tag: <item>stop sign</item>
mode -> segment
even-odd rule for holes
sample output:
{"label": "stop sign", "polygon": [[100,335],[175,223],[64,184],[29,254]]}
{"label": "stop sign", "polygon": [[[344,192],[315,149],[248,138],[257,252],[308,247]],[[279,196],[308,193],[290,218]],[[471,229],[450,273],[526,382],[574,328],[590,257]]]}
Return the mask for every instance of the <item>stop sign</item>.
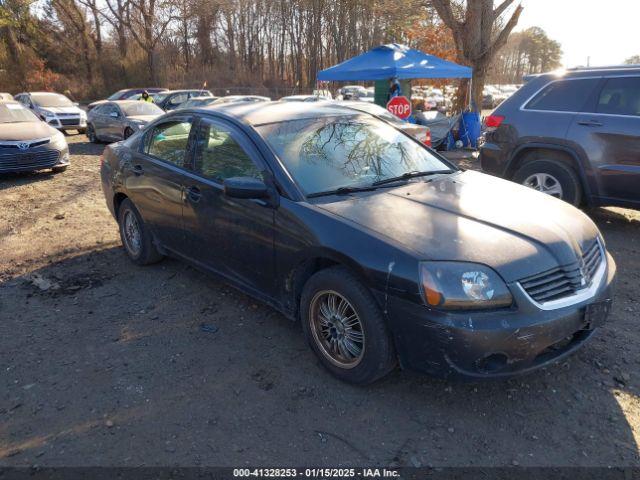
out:
{"label": "stop sign", "polygon": [[387,110],[398,117],[402,119],[408,118],[411,114],[411,104],[407,97],[403,96],[398,96],[391,99],[387,104]]}

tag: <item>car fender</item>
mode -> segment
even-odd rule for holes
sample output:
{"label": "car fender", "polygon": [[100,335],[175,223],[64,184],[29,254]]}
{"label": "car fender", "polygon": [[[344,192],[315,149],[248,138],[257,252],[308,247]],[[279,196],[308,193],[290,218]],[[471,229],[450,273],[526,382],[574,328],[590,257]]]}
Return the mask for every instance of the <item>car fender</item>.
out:
{"label": "car fender", "polygon": [[593,170],[588,161],[587,156],[583,149],[577,145],[566,145],[544,142],[527,142],[517,146],[511,153],[510,158],[505,171],[508,172],[508,178],[512,177],[516,170],[515,161],[524,153],[531,150],[545,149],[546,150],[553,150],[567,154],[571,157],[578,167],[577,172],[585,193],[585,198],[590,205],[591,201],[591,196],[595,186],[593,175]]}

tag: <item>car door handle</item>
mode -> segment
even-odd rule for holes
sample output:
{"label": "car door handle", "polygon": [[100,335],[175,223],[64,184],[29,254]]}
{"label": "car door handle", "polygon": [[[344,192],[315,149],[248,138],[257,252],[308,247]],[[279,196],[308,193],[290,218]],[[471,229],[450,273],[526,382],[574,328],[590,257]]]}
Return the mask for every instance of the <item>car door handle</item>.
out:
{"label": "car door handle", "polygon": [[187,199],[193,203],[198,203],[200,200],[202,196],[201,192],[199,188],[194,186],[190,186],[186,191],[186,195]]}
{"label": "car door handle", "polygon": [[604,125],[602,123],[595,120],[582,120],[577,122],[580,125],[584,126],[588,126],[595,127]]}
{"label": "car door handle", "polygon": [[138,176],[143,175],[144,171],[141,165],[134,165],[132,168],[134,175]]}

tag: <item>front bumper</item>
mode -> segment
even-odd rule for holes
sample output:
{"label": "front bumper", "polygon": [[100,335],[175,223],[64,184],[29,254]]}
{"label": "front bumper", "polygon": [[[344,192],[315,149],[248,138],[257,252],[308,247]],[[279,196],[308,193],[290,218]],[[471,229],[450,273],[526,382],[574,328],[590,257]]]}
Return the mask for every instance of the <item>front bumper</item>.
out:
{"label": "front bumper", "polygon": [[510,152],[503,146],[497,143],[492,142],[488,135],[486,133],[482,135],[480,142],[479,155],[480,166],[483,172],[500,177],[504,177],[508,166]]}
{"label": "front bumper", "polygon": [[87,122],[86,117],[57,117],[45,117],[44,120],[47,124],[59,130],[67,131],[68,130],[82,130],[86,129]]}
{"label": "front bumper", "polygon": [[[616,269],[614,261],[607,252],[607,271],[593,296],[573,305],[553,310],[541,310],[531,304],[510,309],[482,312],[444,312],[429,309],[422,305],[394,297],[387,298],[387,309],[390,327],[394,335],[402,367],[446,378],[475,379],[507,377],[528,372],[556,362],[574,352],[592,336],[598,325],[590,324],[585,314],[588,305],[610,300]],[[516,298],[518,305],[523,303]]]}
{"label": "front bumper", "polygon": [[61,150],[48,145],[39,147],[30,148],[24,151],[14,148],[0,148],[0,173],[25,172],[56,167],[69,165],[69,152],[67,147]]}

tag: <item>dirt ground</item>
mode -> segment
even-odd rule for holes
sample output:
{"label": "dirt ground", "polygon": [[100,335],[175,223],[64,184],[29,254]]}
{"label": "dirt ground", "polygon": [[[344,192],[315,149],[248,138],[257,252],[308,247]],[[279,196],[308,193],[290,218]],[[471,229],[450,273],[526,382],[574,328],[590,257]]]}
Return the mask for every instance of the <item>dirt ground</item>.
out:
{"label": "dirt ground", "polygon": [[129,262],[122,251],[115,224],[105,206],[98,179],[100,146],[88,144],[84,136],[69,136],[73,164],[66,173],[11,175],[0,179],[0,465],[87,466],[189,465],[352,466],[481,466],[504,465],[567,466],[640,466],[638,447],[640,439],[640,369],[638,317],[640,313],[640,212],[618,209],[599,209],[589,212],[598,224],[620,269],[614,308],[610,321],[585,348],[563,364],[516,380],[474,384],[450,383],[399,370],[370,387],[355,387],[339,382],[323,370],[305,343],[300,328],[273,310],[173,259],[144,269]]}

